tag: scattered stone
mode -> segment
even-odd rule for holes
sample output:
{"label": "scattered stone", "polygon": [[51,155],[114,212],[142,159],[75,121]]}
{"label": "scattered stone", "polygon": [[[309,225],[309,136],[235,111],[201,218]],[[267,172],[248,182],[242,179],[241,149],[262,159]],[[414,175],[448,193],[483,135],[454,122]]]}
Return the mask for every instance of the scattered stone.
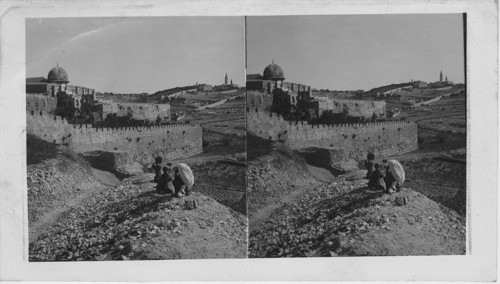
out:
{"label": "scattered stone", "polygon": [[403,197],[399,196],[395,198],[395,202],[397,206],[401,206],[409,204],[408,203],[408,199],[407,197]]}

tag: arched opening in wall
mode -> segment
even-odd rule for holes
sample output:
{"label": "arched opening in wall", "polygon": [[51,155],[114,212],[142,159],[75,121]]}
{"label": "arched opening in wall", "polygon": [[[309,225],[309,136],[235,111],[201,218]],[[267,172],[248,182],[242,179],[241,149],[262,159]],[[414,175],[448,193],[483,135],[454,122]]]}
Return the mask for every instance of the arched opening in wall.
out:
{"label": "arched opening in wall", "polygon": [[54,115],[54,121],[58,120],[57,119],[56,115],[55,117]]}
{"label": "arched opening in wall", "polygon": [[40,112],[40,116],[43,116],[43,114],[41,110]]}
{"label": "arched opening in wall", "polygon": [[34,115],[34,111],[31,111],[31,115],[33,116]]}
{"label": "arched opening in wall", "polygon": [[114,150],[118,150],[118,148],[116,147],[114,147]]}
{"label": "arched opening in wall", "polygon": [[139,136],[136,140],[136,142],[139,142],[140,140]]}
{"label": "arched opening in wall", "polygon": [[355,139],[356,138],[356,134],[353,134],[352,137],[352,139]]}
{"label": "arched opening in wall", "polygon": [[398,131],[401,131],[401,128],[398,128]]}
{"label": "arched opening in wall", "polygon": [[182,132],[183,136],[186,132],[184,131]]}
{"label": "arched opening in wall", "polygon": [[66,139],[65,137],[62,137],[62,141],[63,143],[67,140]]}
{"label": "arched opening in wall", "polygon": [[385,131],[385,127],[383,127],[382,130]]}

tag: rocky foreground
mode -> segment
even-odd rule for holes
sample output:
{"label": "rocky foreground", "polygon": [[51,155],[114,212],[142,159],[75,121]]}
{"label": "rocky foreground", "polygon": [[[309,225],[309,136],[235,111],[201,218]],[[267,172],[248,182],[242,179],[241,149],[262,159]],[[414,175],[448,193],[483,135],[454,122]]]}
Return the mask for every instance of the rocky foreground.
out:
{"label": "rocky foreground", "polygon": [[[254,228],[250,227],[249,257],[299,257],[346,256],[430,255],[465,254],[465,221],[456,212],[433,201],[418,192],[408,189],[391,195],[381,192],[367,191],[366,180],[351,181],[341,178],[336,181],[305,191],[301,197],[285,205],[273,213],[267,221]],[[409,202],[405,205],[398,202],[405,196]]]}
{"label": "rocky foreground", "polygon": [[[70,201],[66,208],[59,202],[63,199],[65,182],[61,187],[46,185],[52,180],[57,183],[67,173],[45,167],[45,171],[34,169],[41,176],[32,177],[29,185],[30,209],[42,214],[43,218],[32,218],[30,230],[29,261],[117,260],[173,259],[212,258],[242,258],[247,256],[246,232],[247,228],[245,216],[219,203],[212,198],[196,191],[196,186],[192,195],[180,199],[155,193],[152,174],[145,174],[125,179],[117,185],[108,187],[99,186],[74,198],[75,192],[82,190],[90,190],[90,187],[74,188],[67,188]],[[32,205],[34,201],[42,202],[50,208],[57,206],[57,211],[41,210],[42,206]],[[83,174],[84,170],[77,167],[78,172],[87,179],[92,180]],[[54,203],[50,200],[60,200]],[[195,208],[192,201],[196,201]]]}

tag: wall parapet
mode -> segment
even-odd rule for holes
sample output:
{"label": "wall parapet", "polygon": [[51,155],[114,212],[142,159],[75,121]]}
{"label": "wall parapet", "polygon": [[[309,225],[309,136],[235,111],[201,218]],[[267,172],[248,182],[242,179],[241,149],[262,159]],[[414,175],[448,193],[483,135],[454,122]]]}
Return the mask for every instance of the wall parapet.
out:
{"label": "wall parapet", "polygon": [[27,133],[34,135],[44,140],[55,143],[67,145],[77,152],[84,152],[97,150],[110,151],[126,151],[143,159],[150,160],[152,155],[163,153],[167,158],[175,154],[176,158],[183,153],[187,155],[197,154],[202,152],[202,126],[195,124],[167,125],[163,125],[132,127],[111,127],[95,128],[88,124],[71,124],[65,119],[59,116],[49,115],[31,115],[27,114]]}
{"label": "wall parapet", "polygon": [[358,153],[362,156],[369,152],[378,153],[389,153],[394,154],[412,151],[418,148],[417,133],[417,126],[415,122],[409,121],[390,121],[349,124],[327,125],[310,125],[303,121],[287,121],[277,114],[264,111],[247,110],[247,131],[248,131],[266,140],[279,141],[283,142],[293,149],[307,148],[312,146],[323,147],[336,147],[349,149],[353,152],[352,156],[358,158]]}

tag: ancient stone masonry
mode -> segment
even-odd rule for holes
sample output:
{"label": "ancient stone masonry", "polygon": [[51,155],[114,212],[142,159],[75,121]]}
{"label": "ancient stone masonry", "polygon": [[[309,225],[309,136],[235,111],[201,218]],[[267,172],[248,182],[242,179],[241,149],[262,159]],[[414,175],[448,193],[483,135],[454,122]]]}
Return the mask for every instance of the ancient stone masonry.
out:
{"label": "ancient stone masonry", "polygon": [[99,150],[104,151],[124,151],[129,152],[134,160],[144,164],[151,162],[156,156],[160,155],[168,160],[194,155],[202,152],[202,130],[201,126],[192,124],[176,125],[167,125],[144,127],[95,128],[90,125],[78,125],[70,124],[64,119],[60,117],[51,115],[33,115],[27,114],[27,133],[34,135],[46,141],[67,145],[76,152],[80,153],[83,152]]}
{"label": "ancient stone masonry", "polygon": [[159,117],[164,121],[170,121],[171,117],[170,108],[170,104],[160,104],[138,103],[119,103],[107,101],[103,101],[103,113],[104,117],[108,114],[112,113],[116,113],[120,117],[126,116],[130,114],[133,119],[142,120],[155,121]]}
{"label": "ancient stone masonry", "polygon": [[54,114],[56,107],[57,101],[54,97],[48,96],[44,94],[29,94],[26,98],[26,110],[27,114],[35,115],[36,114]]}
{"label": "ancient stone masonry", "polygon": [[412,151],[418,149],[417,132],[417,126],[415,122],[397,121],[393,121],[374,123],[339,125],[310,125],[303,121],[294,122],[285,120],[280,116],[276,114],[262,111],[249,110],[247,114],[247,131],[248,131],[264,139],[283,142],[292,149],[300,149],[314,146],[319,147],[329,147],[344,148],[351,158],[363,159],[369,151],[379,156],[387,156]]}
{"label": "ancient stone masonry", "polygon": [[359,117],[371,118],[374,113],[378,118],[386,116],[386,101],[374,101],[352,100],[345,100],[335,99],[323,97],[316,97],[319,103],[318,110],[319,108],[319,116],[325,111],[330,110],[334,113],[342,113],[345,109],[348,115],[352,116]]}

